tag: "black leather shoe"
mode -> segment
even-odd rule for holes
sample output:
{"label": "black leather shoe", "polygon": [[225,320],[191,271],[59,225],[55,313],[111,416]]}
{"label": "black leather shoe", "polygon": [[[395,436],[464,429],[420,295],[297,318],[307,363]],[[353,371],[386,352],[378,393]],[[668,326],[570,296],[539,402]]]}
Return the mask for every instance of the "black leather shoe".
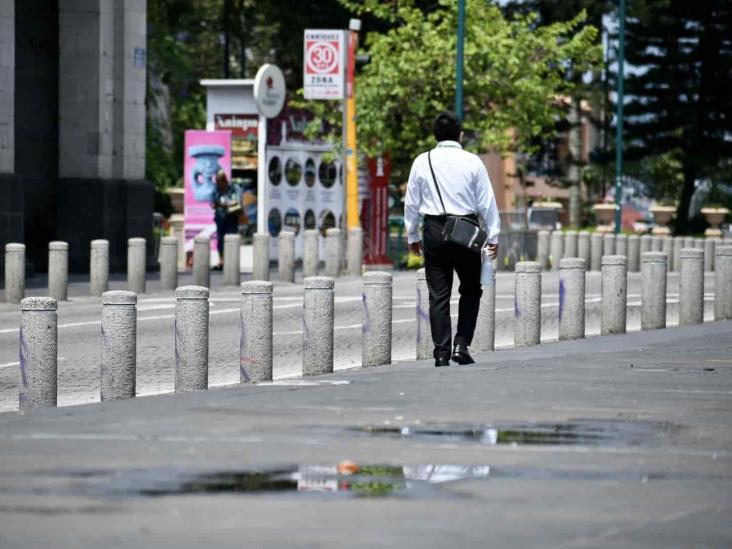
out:
{"label": "black leather shoe", "polygon": [[454,346],[452,357],[453,361],[461,365],[471,364],[475,363],[474,359],[471,356],[466,345],[459,344]]}
{"label": "black leather shoe", "polygon": [[435,367],[439,367],[448,366],[450,365],[449,360],[449,358],[445,356],[440,356],[442,357],[436,357],[435,360]]}

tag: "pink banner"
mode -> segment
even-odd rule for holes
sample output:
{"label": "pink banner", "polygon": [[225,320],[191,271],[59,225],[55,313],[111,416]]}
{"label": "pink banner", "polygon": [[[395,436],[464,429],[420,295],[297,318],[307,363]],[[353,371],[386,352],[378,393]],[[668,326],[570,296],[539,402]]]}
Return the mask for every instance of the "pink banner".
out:
{"label": "pink banner", "polygon": [[214,220],[214,212],[210,205],[211,195],[215,187],[215,175],[222,168],[231,181],[231,132],[227,130],[214,131],[196,130],[187,130],[185,134],[184,155],[184,184],[185,192],[184,199],[186,252],[192,252],[194,236],[201,234],[211,236],[212,251],[216,249],[216,228]]}

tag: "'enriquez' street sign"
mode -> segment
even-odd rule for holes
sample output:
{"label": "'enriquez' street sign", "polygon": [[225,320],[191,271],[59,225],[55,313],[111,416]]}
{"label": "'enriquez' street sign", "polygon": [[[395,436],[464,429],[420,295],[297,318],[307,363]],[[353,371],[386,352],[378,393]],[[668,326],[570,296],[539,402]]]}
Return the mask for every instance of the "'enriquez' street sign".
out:
{"label": "'enriquez' street sign", "polygon": [[345,31],[339,30],[320,30],[306,29],[304,35],[304,73],[303,77],[304,97],[308,99],[344,99],[344,67]]}

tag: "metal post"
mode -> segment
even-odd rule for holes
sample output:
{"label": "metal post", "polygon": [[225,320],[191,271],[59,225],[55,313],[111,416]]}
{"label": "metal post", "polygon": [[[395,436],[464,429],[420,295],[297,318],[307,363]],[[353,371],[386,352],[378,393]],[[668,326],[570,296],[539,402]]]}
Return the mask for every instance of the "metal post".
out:
{"label": "metal post", "polygon": [[625,37],[625,0],[619,0],[619,35],[618,58],[617,92],[616,105],[617,112],[616,131],[616,162],[615,203],[616,207],[615,218],[615,232],[619,233],[621,229],[621,213],[623,161],[623,113],[624,91],[624,59]]}
{"label": "metal post", "polygon": [[465,16],[465,0],[458,0],[458,16],[457,39],[456,85],[455,104],[455,113],[460,121],[463,119],[463,75],[464,53],[464,38]]}

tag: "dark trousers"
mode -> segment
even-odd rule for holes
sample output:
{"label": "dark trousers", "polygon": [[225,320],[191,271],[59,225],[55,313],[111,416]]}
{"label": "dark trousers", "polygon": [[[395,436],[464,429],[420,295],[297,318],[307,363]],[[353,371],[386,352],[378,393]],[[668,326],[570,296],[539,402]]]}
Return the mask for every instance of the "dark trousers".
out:
{"label": "dark trousers", "polygon": [[224,234],[236,234],[238,227],[238,220],[237,215],[215,215],[215,221],[217,229],[217,247],[219,254],[220,261],[223,262],[224,244]]}
{"label": "dark trousers", "polygon": [[425,261],[426,280],[429,292],[429,308],[432,337],[435,348],[434,357],[451,355],[452,331],[450,312],[450,300],[453,282],[453,271],[457,272],[460,281],[459,290],[459,314],[454,344],[470,345],[474,335],[482,292],[480,281],[481,262],[479,253],[455,244],[442,242],[442,231],[444,224],[444,218],[434,217],[426,217],[424,223],[424,232],[423,245]]}

